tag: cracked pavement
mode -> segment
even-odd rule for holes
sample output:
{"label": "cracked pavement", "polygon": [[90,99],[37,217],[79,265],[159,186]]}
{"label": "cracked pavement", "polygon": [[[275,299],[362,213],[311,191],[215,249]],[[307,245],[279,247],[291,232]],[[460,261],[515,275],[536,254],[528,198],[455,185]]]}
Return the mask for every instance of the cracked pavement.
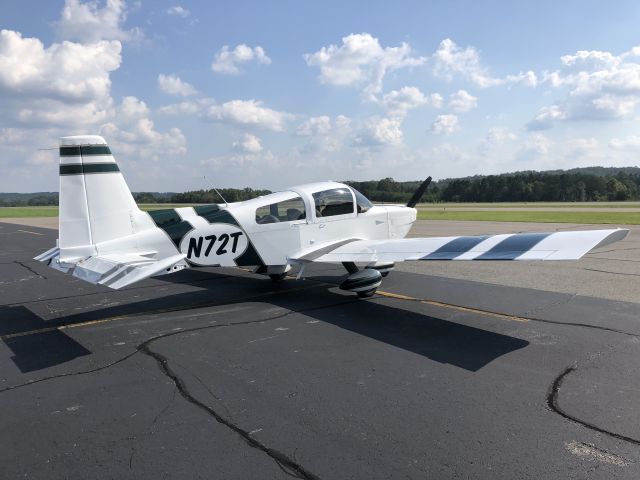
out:
{"label": "cracked pavement", "polygon": [[29,227],[40,236],[17,232],[18,225],[0,224],[2,235],[0,253],[0,407],[0,478],[435,478],[636,479],[640,474],[640,304],[578,295],[434,276],[423,272],[394,272],[382,283],[385,294],[363,301],[334,287],[343,271],[332,267],[315,267],[304,282],[287,280],[279,284],[239,269],[193,270],[143,282],[119,292],[97,287],[57,273],[29,259],[55,242],[55,231]]}

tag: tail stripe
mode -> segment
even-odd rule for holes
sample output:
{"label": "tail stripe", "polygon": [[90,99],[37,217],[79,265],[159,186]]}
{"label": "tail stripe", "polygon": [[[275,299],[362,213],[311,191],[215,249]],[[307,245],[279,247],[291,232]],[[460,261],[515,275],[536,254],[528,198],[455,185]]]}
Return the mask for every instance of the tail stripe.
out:
{"label": "tail stripe", "polygon": [[113,163],[79,163],[77,164],[64,164],[60,165],[60,175],[78,175],[83,174],[106,173],[115,173],[120,171],[117,164]]}
{"label": "tail stripe", "polygon": [[110,148],[106,145],[84,145],[82,146],[60,146],[60,157],[64,157],[87,156],[112,155]]}

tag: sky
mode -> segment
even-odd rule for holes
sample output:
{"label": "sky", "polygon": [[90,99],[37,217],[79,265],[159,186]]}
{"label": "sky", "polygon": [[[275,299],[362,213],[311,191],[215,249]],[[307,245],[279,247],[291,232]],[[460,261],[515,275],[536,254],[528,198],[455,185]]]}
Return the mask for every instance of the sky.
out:
{"label": "sky", "polygon": [[95,133],[105,137],[132,191],[181,191],[217,187],[285,188],[289,185],[323,180],[420,179],[430,175],[436,179],[527,170],[541,170],[587,166],[640,166],[640,3],[633,1],[541,1],[531,2],[477,1],[314,2],[284,1],[263,2],[79,0],[0,0],[0,192],[57,191],[58,137]]}

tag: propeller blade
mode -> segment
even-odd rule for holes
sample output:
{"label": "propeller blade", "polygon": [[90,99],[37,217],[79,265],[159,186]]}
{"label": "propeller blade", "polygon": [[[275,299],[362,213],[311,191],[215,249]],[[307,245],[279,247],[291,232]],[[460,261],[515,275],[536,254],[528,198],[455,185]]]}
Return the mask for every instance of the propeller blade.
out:
{"label": "propeller blade", "polygon": [[432,179],[430,175],[418,188],[413,195],[409,201],[406,206],[413,208],[421,199]]}

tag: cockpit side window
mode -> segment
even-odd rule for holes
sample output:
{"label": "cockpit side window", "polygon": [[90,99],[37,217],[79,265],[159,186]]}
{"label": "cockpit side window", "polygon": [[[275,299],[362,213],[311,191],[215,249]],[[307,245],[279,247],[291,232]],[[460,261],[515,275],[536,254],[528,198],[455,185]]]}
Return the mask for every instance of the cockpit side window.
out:
{"label": "cockpit side window", "polygon": [[255,218],[257,224],[264,224],[282,222],[288,222],[306,219],[306,215],[304,203],[301,197],[297,196],[297,197],[279,202],[262,206],[257,209]]}
{"label": "cockpit side window", "polygon": [[354,213],[354,205],[352,193],[348,188],[339,188],[313,193],[314,203],[315,201],[316,217],[327,217]]}
{"label": "cockpit side window", "polygon": [[373,205],[364,195],[357,190],[353,189],[355,195],[357,207],[358,214],[367,212]]}

